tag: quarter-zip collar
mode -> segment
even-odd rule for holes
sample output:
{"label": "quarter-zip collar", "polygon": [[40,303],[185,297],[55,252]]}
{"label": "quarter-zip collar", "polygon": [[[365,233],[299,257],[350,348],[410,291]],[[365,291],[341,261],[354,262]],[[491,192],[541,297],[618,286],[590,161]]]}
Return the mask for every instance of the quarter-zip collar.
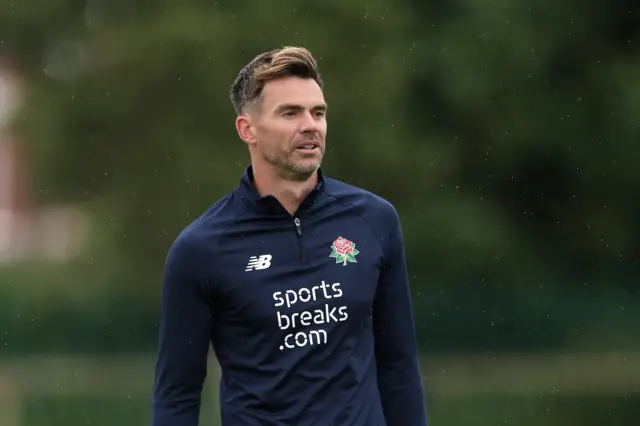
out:
{"label": "quarter-zip collar", "polygon": [[[250,165],[245,169],[236,192],[243,200],[259,211],[266,213],[288,213],[276,198],[272,195],[261,196],[258,192],[253,183],[254,177],[252,165]],[[325,183],[326,183],[322,169],[318,169],[318,182],[314,188],[303,201],[297,211],[310,210],[316,201],[319,194],[324,191]]]}

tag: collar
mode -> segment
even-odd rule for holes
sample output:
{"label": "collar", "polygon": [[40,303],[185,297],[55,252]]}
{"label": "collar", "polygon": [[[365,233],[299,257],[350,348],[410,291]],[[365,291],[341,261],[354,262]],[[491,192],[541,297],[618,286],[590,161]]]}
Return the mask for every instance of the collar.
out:
{"label": "collar", "polygon": [[[249,165],[245,170],[241,178],[240,183],[236,191],[243,200],[263,211],[273,213],[286,211],[275,197],[272,195],[261,196],[253,185],[254,177],[252,165]],[[323,171],[318,168],[318,182],[314,188],[303,201],[298,210],[307,210],[311,208],[319,195],[324,189],[326,183]]]}

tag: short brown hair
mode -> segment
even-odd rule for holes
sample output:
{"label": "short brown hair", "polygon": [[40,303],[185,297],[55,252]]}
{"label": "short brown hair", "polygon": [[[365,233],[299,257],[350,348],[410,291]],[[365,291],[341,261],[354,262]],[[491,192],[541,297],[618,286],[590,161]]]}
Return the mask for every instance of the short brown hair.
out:
{"label": "short brown hair", "polygon": [[286,46],[279,49],[268,51],[257,56],[240,71],[233,84],[230,91],[230,98],[237,115],[242,114],[248,106],[261,96],[265,85],[269,81],[288,76],[294,76],[314,79],[322,89],[323,83],[318,68],[316,60],[307,48]]}

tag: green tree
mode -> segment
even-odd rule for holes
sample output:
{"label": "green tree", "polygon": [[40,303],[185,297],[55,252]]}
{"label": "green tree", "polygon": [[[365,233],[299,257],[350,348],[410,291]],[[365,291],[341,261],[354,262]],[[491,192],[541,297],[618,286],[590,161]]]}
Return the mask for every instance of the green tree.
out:
{"label": "green tree", "polygon": [[[579,324],[590,326],[601,342],[622,344],[600,330],[615,318],[598,304],[604,296],[623,301],[637,276],[638,212],[633,194],[640,182],[636,167],[640,89],[637,57],[630,48],[638,32],[635,17],[614,3],[588,7],[584,2],[466,1],[393,3],[389,0],[302,4],[291,0],[277,3],[189,1],[115,2],[61,0],[41,3],[1,1],[0,26],[4,49],[19,60],[29,85],[28,100],[17,126],[28,142],[34,163],[36,188],[41,202],[72,202],[91,210],[101,250],[88,253],[83,270],[90,276],[96,258],[107,259],[101,282],[113,297],[132,301],[152,315],[156,312],[164,255],[179,230],[236,185],[249,156],[233,130],[234,115],[226,94],[240,67],[262,50],[288,44],[306,45],[319,57],[330,107],[327,173],[367,188],[393,201],[403,216],[422,342],[434,346],[564,344],[577,339],[571,330]],[[575,309],[588,315],[563,308],[587,287],[592,298]]]}

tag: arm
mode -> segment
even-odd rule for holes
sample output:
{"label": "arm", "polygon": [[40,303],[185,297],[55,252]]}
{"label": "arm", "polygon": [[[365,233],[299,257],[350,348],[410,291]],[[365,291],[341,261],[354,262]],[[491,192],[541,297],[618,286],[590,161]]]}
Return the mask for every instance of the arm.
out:
{"label": "arm", "polygon": [[390,236],[385,241],[385,257],[374,305],[375,355],[376,355],[379,387],[387,425],[392,426],[427,426],[426,402],[422,384],[408,276],[406,265],[403,237],[400,222],[394,208],[393,224]]}
{"label": "arm", "polygon": [[166,261],[162,295],[158,348],[151,416],[151,426],[198,426],[202,387],[207,371],[207,359],[212,323],[212,306],[204,282],[196,278],[199,274],[198,267],[202,268],[203,264],[197,264],[197,253],[192,242],[179,237],[170,250]]}

